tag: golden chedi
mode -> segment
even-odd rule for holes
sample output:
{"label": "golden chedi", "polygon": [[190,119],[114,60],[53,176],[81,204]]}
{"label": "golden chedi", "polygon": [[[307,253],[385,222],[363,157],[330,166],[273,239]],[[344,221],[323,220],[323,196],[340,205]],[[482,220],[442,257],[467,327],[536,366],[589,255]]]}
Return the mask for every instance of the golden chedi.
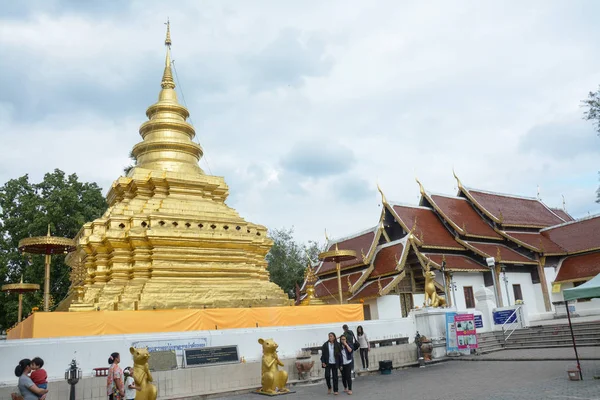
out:
{"label": "golden chedi", "polygon": [[265,257],[272,244],[265,227],[247,222],[225,203],[229,189],[222,177],[206,175],[197,164],[204,153],[201,146],[193,141],[195,130],[187,121],[189,111],[178,102],[170,62],[170,34],[167,26],[166,61],[158,102],[146,109],[148,120],[140,126],[139,132],[143,140],[134,146],[132,152],[137,164],[127,174],[114,182],[107,196],[109,207],[103,216],[83,226],[75,239],[86,270],[83,294],[77,300],[74,293],[61,308],[73,311],[195,308],[216,307],[279,306],[290,304],[287,295],[275,284],[269,281]]}

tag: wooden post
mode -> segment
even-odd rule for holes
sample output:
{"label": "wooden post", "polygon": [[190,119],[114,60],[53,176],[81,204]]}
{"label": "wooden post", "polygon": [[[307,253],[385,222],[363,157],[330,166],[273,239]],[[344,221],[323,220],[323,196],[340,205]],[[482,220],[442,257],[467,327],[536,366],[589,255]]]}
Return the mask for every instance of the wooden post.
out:
{"label": "wooden post", "polygon": [[544,268],[546,260],[545,256],[539,258],[538,265],[538,272],[544,300],[545,306],[546,311],[548,312],[552,311],[550,297],[548,291],[547,282]]}

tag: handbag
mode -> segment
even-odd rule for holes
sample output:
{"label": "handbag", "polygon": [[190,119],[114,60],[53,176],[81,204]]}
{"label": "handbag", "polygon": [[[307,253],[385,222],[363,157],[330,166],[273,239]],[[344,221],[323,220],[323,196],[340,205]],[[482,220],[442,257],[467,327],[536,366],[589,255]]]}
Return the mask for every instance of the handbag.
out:
{"label": "handbag", "polygon": [[353,341],[353,346],[352,346],[354,351],[358,350],[360,348],[360,344],[356,338],[353,332],[352,331]]}

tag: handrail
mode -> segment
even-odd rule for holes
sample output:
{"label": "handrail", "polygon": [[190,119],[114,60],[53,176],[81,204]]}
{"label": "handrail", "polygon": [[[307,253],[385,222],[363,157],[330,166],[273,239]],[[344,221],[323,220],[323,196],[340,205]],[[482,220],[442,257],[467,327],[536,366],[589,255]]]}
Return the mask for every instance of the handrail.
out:
{"label": "handrail", "polygon": [[[506,346],[506,342],[514,332],[519,326],[519,324],[522,320],[522,306],[518,306],[508,318],[502,326],[503,340]],[[518,314],[513,322],[508,323],[511,319],[517,312]],[[510,330],[510,332],[507,337],[506,332]],[[511,330],[512,324],[516,325]],[[508,324],[508,327],[504,327]]]}

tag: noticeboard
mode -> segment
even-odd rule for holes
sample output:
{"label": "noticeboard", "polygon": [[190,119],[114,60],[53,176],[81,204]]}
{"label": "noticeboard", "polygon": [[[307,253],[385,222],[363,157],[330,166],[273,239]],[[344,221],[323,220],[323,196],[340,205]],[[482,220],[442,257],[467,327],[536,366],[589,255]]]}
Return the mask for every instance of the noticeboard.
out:
{"label": "noticeboard", "polygon": [[193,367],[229,363],[235,363],[239,362],[238,348],[235,344],[230,346],[225,346],[207,347],[191,349],[184,349],[184,363],[185,367]]}

